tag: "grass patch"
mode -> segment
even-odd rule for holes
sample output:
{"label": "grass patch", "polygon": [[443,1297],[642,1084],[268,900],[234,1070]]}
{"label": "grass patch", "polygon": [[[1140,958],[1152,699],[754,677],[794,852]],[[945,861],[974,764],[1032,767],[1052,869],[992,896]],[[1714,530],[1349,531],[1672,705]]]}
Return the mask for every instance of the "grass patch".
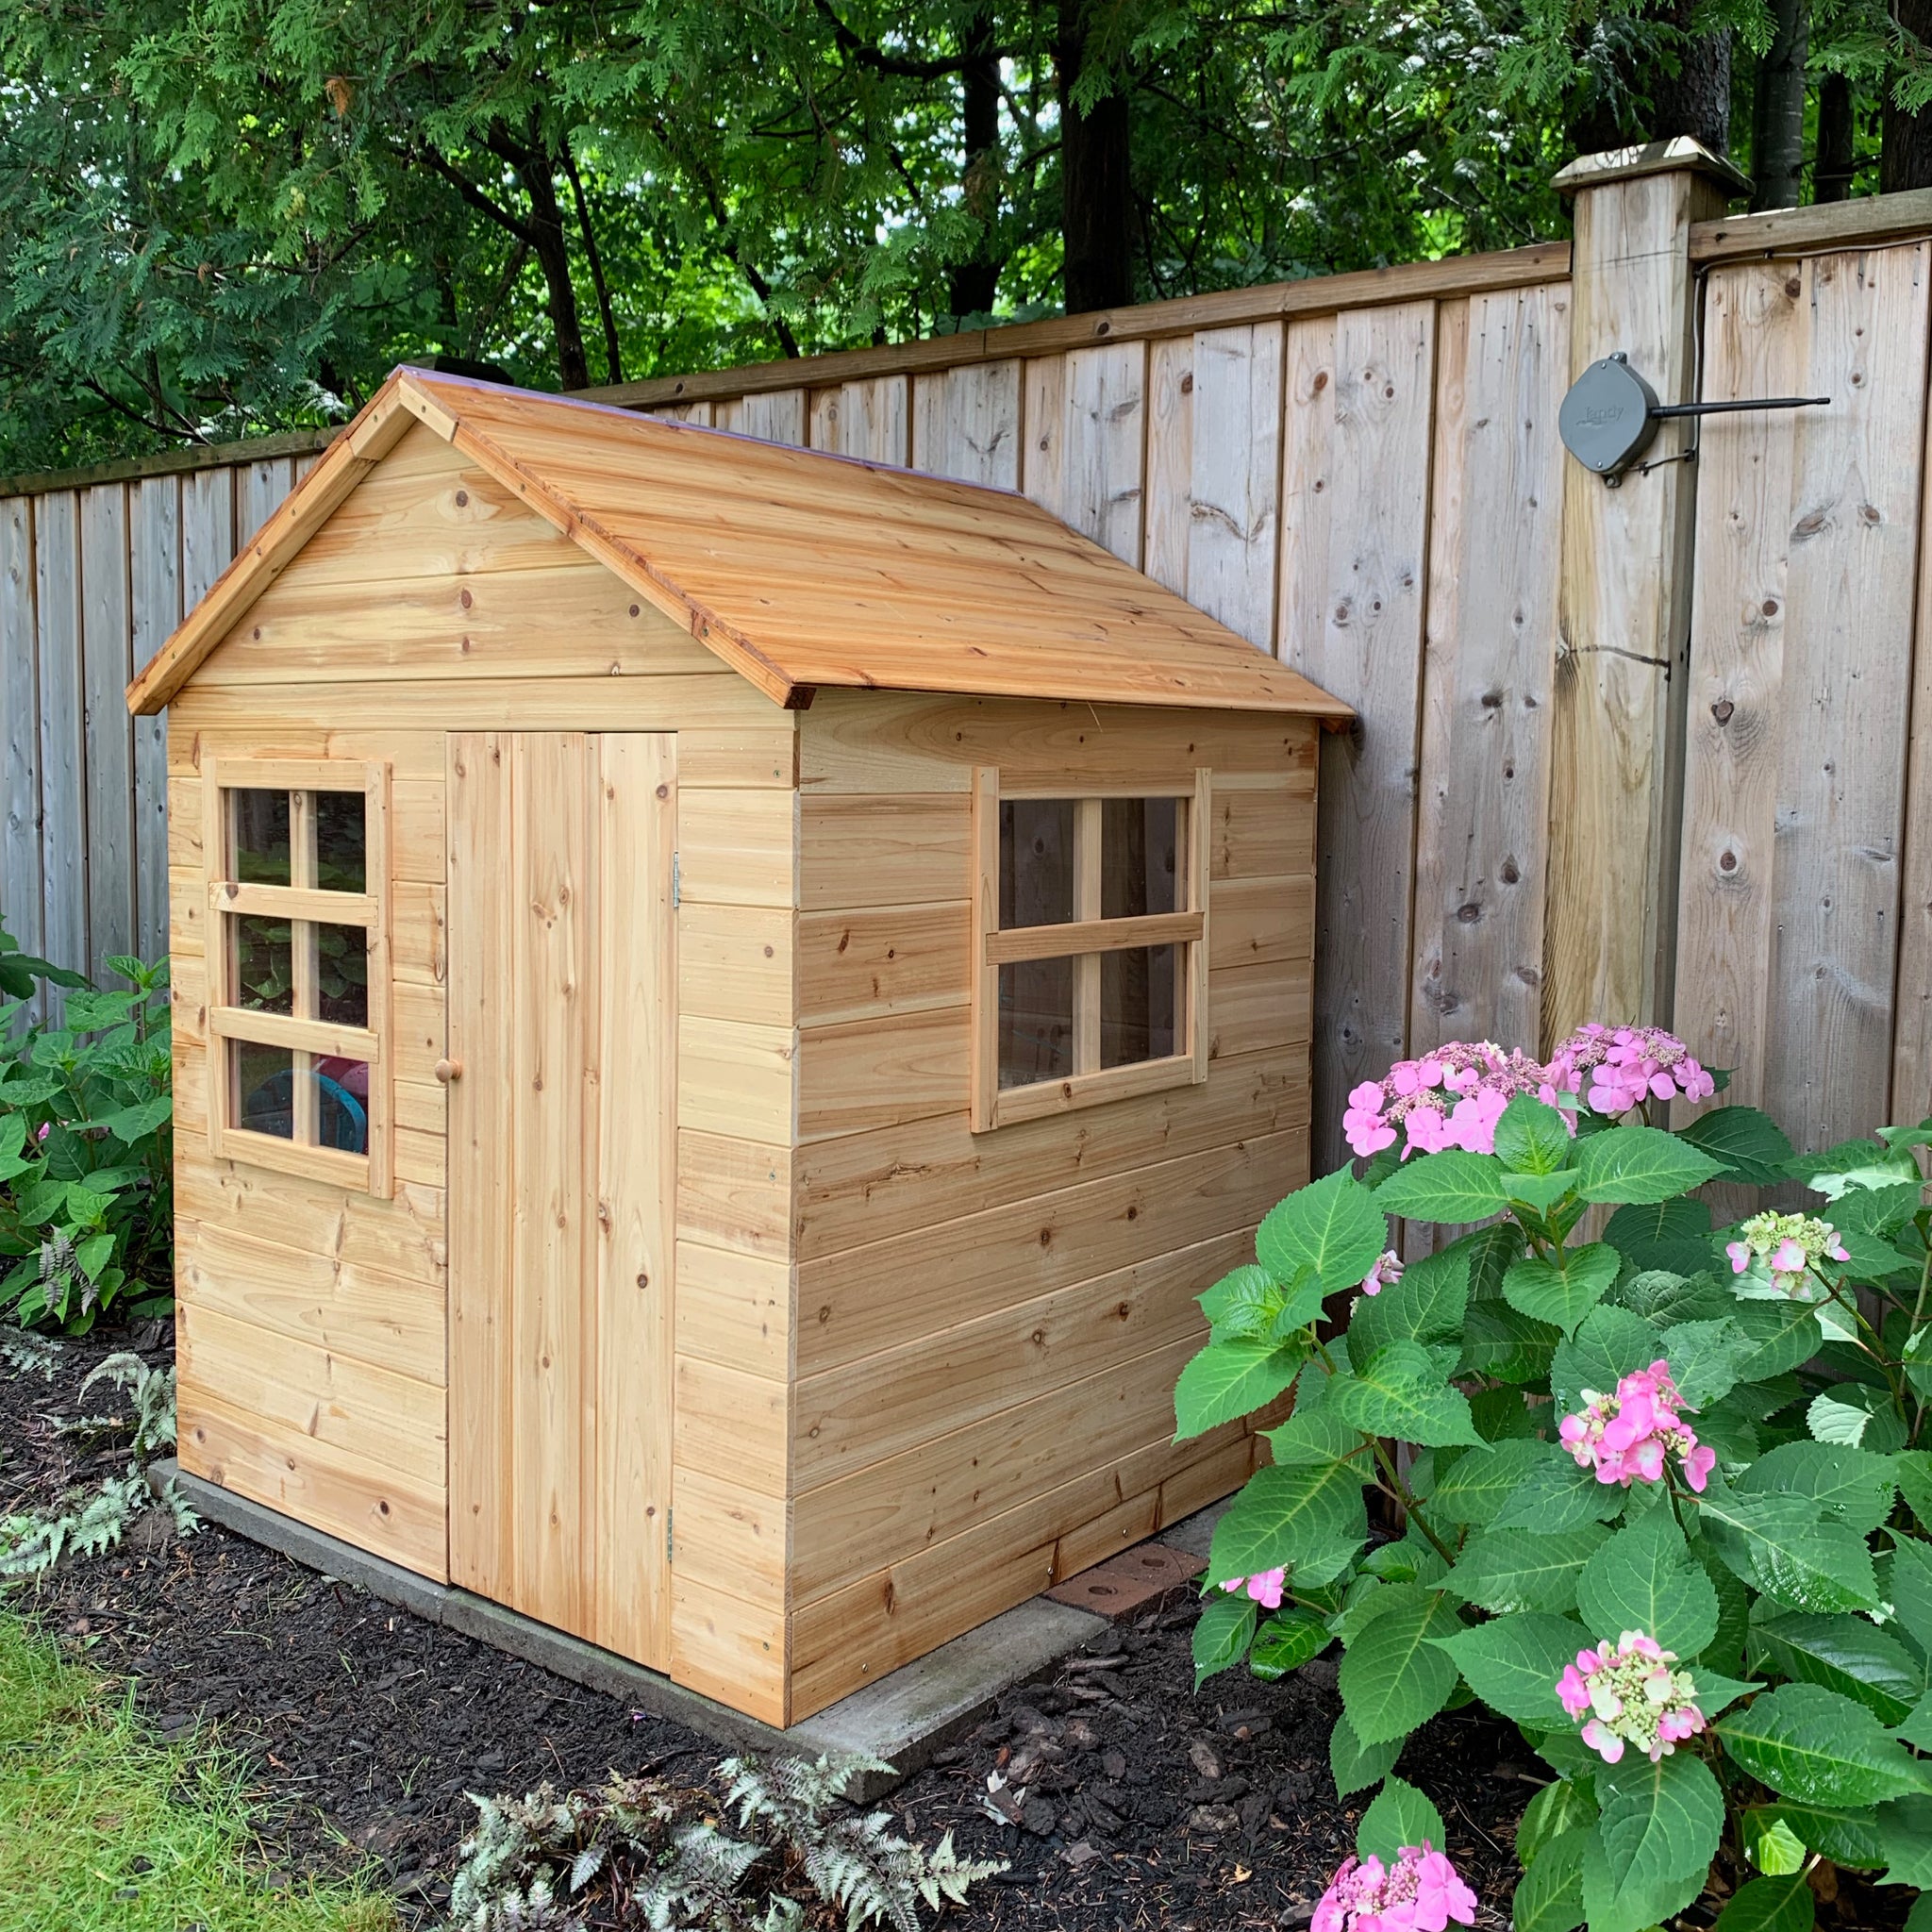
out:
{"label": "grass patch", "polygon": [[131,1699],[91,1672],[65,1661],[15,1617],[0,1611],[0,1929],[58,1927],[64,1932],[391,1932],[396,1923],[391,1901],[360,1884],[296,1885],[288,1890],[267,1890],[239,1768],[233,1759],[195,1745],[163,1745],[133,1713]]}

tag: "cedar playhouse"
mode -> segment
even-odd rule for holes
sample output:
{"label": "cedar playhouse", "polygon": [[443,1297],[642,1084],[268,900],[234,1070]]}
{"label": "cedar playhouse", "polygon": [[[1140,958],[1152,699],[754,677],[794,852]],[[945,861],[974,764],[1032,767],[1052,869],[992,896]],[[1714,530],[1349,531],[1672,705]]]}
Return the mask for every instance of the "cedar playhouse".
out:
{"label": "cedar playhouse", "polygon": [[340,1539],[584,1638],[775,1724],[791,1724],[1241,1484],[1258,1443],[1239,1423],[1174,1447],[1171,1389],[1203,1327],[1192,1297],[1244,1257],[1266,1208],[1307,1177],[1316,733],[1347,708],[1019,495],[569,401],[400,369],[129,688],[136,712],[168,711],[182,1466]]}

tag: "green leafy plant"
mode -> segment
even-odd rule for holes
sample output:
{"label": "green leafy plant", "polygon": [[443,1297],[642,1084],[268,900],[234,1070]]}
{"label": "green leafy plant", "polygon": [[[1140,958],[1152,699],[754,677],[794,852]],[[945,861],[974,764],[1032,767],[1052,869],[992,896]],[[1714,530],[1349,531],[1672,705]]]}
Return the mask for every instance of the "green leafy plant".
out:
{"label": "green leafy plant", "polygon": [[[1914,1888],[1932,1883],[1932,1457],[1924,1442],[1932,1383],[1932,1224],[1913,1148],[1932,1144],[1932,1122],[1802,1158],[1763,1113],[1722,1106],[1674,1134],[1639,1118],[1655,1102],[1716,1085],[1667,1035],[1643,1038],[1634,1081],[1475,1048],[1450,1050],[1351,1095],[1350,1131],[1368,1166],[1331,1174],[1280,1203],[1258,1230],[1256,1257],[1202,1296],[1212,1332],[1176,1390],[1181,1437],[1263,1409],[1272,1454],[1218,1524],[1194,1655],[1202,1677],[1241,1661],[1272,1679],[1341,1641],[1331,1769],[1340,1797],[1375,1790],[1362,1821],[1361,1856],[1444,1840],[1433,1806],[1393,1773],[1407,1738],[1442,1709],[1477,1699],[1518,1726],[1553,1774],[1522,1822],[1516,1932],[1641,1932],[1687,1907],[1721,1871],[1724,1932],[1806,1932],[1812,1920],[1804,1872],[1824,1860]],[[1803,1184],[1825,1199],[1816,1215],[1759,1213],[1721,1230],[1698,1190],[1709,1183]],[[1406,1269],[1390,1249],[1390,1216],[1407,1223]]]}
{"label": "green leafy plant", "polygon": [[[1006,1867],[958,1857],[948,1833],[932,1852],[892,1834],[891,1812],[863,1812],[843,1803],[841,1795],[858,1774],[891,1768],[868,1757],[728,1759],[720,1766],[724,1801],[650,1777],[618,1780],[601,1790],[557,1793],[548,1785],[521,1798],[472,1798],[480,1814],[452,1884],[451,1922],[473,1932],[519,1932],[540,1927],[576,1932],[591,1923],[706,1928],[706,1932],[797,1932],[813,1905],[842,1914],[849,1932],[873,1924],[917,1932],[921,1908],[963,1902],[971,1885]],[[721,1824],[720,1814],[736,1815],[737,1836]]]}
{"label": "green leafy plant", "polygon": [[174,1535],[193,1535],[200,1523],[173,1478],[157,1487],[148,1471],[152,1458],[175,1445],[175,1371],[152,1367],[131,1352],[121,1351],[103,1358],[80,1383],[81,1395],[105,1383],[129,1398],[125,1410],[53,1421],[64,1435],[125,1437],[128,1460],[123,1472],[65,1494],[56,1507],[0,1517],[0,1579],[18,1580],[42,1575],[71,1555],[97,1555],[121,1543],[138,1518],[151,1510],[162,1511]]}
{"label": "green leafy plant", "polygon": [[81,985],[68,993],[59,1025],[28,1024],[18,996],[0,1007],[0,1297],[22,1324],[83,1334],[107,1312],[142,1318],[167,1312],[171,1302],[172,1172],[171,1013],[167,1001],[167,965],[117,957],[108,963],[129,987],[104,991]]}

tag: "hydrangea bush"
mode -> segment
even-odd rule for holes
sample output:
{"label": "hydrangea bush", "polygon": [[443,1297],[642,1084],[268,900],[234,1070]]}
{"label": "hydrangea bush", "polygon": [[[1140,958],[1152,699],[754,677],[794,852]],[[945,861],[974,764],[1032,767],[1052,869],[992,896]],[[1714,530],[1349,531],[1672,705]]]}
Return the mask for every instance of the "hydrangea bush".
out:
{"label": "hydrangea bush", "polygon": [[[1710,1102],[1723,1079],[1658,1029],[1590,1026],[1541,1066],[1488,1042],[1446,1047],[1353,1091],[1346,1133],[1366,1167],[1331,1174],[1280,1203],[1258,1230],[1256,1257],[1201,1297],[1212,1332],[1175,1393],[1183,1439],[1259,1412],[1272,1454],[1218,1524],[1194,1655],[1202,1677],[1241,1663],[1275,1678],[1340,1642],[1341,1708],[1329,1751],[1339,1798],[1369,1792],[1357,1852],[1324,1903],[1324,1932],[1425,1920],[1390,1916],[1445,1834],[1430,1801],[1394,1773],[1407,1738],[1443,1708],[1478,1700],[1517,1726],[1551,1774],[1522,1820],[1514,1932],[1644,1932],[1711,1891],[1724,1900],[1721,1932],[1809,1932],[1812,1869],[1824,1861],[1914,1890],[1932,1885],[1932,1233],[1915,1148],[1932,1144],[1932,1121],[1802,1158],[1761,1111],[1718,1105],[1674,1132],[1660,1119],[1671,1101]],[[1822,1199],[1810,1214],[1770,1208],[1720,1228],[1703,1189],[1731,1202],[1798,1183]],[[1429,1865],[1430,1924],[1455,1897]],[[1911,1932],[1932,1932],[1932,1896],[1911,1907]]]}

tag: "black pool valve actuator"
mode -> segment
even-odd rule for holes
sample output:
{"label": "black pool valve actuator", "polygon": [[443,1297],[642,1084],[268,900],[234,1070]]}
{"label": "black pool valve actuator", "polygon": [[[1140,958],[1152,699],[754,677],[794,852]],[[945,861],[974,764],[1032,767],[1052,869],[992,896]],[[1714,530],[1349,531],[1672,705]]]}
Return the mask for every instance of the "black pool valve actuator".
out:
{"label": "black pool valve actuator", "polygon": [[[1558,429],[1565,447],[1581,463],[1613,488],[1649,446],[1661,421],[1672,418],[1827,405],[1830,397],[1789,397],[1662,405],[1644,377],[1630,366],[1625,352],[1618,351],[1590,365],[1570,388],[1559,408]],[[1682,459],[1690,460],[1695,451],[1686,451]]]}

